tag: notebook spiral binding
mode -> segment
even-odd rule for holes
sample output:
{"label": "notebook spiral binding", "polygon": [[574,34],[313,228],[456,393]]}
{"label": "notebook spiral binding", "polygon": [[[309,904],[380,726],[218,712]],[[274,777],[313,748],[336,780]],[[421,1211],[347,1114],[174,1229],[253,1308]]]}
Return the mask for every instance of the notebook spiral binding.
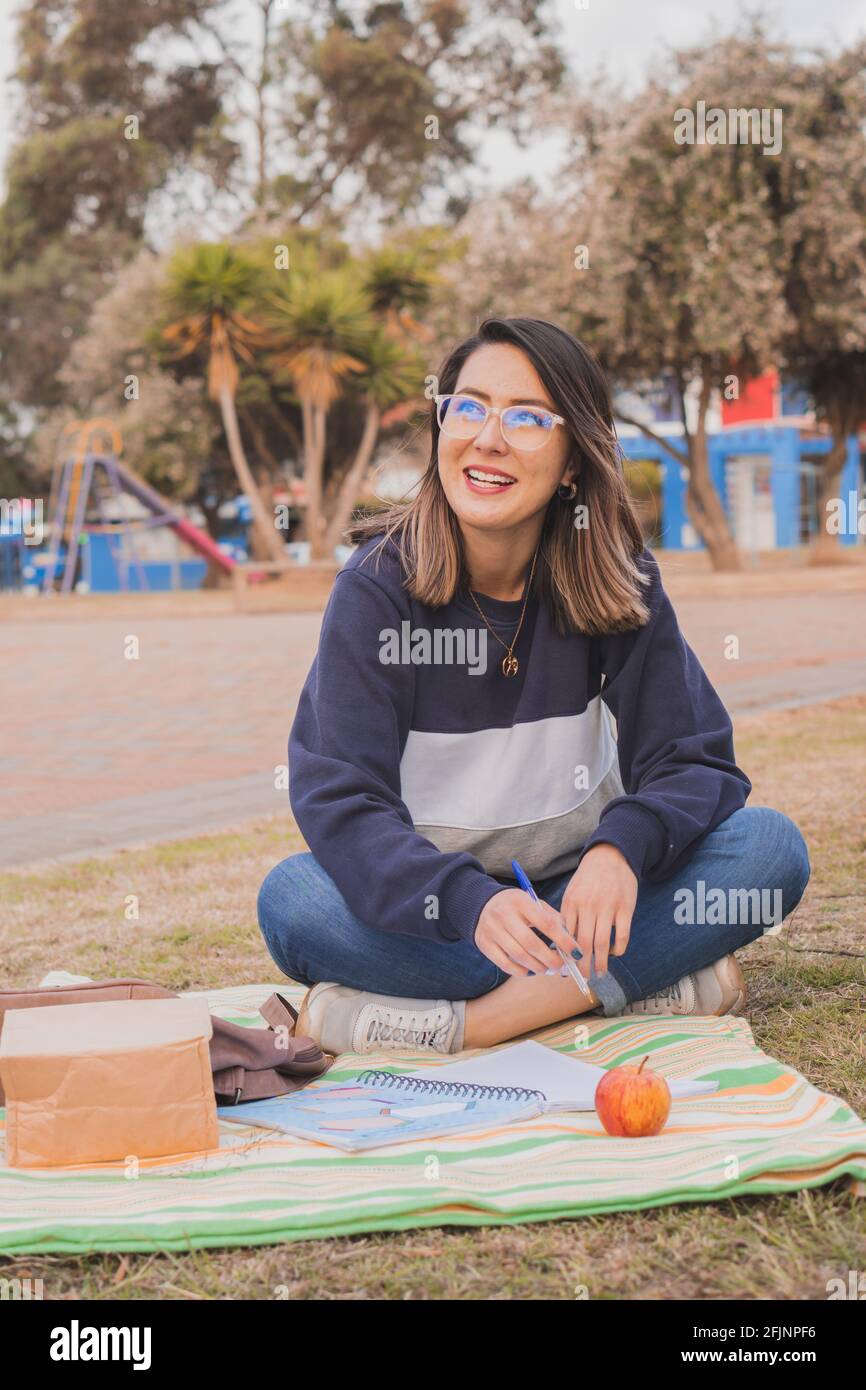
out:
{"label": "notebook spiral binding", "polygon": [[454,1098],[467,1097],[495,1100],[535,1100],[543,1102],[547,1099],[542,1092],[528,1088],[507,1086],[483,1085],[476,1083],[446,1082],[370,1069],[358,1075],[357,1084],[372,1084],[379,1088],[396,1087],[416,1093],[441,1095]]}

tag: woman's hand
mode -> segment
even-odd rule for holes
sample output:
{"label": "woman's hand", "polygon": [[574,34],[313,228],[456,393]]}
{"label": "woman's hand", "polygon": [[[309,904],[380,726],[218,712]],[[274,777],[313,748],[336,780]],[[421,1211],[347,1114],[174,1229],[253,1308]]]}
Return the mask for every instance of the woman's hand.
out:
{"label": "woman's hand", "polygon": [[593,951],[595,955],[595,971],[600,975],[607,972],[611,930],[615,929],[614,955],[622,955],[628,943],[632,918],[637,898],[638,880],[621,852],[613,845],[600,843],[587,852],[566,888],[561,909],[568,930],[575,938],[582,957],[577,965],[585,979],[589,977]]}
{"label": "woman's hand", "polygon": [[559,953],[540,939],[533,927],[559,945],[569,956],[574,948],[574,941],[564,928],[561,914],[544,901],[534,901],[523,889],[504,889],[488,900],[479,917],[475,932],[475,944],[484,955],[509,975],[524,976],[543,973],[562,964]]}

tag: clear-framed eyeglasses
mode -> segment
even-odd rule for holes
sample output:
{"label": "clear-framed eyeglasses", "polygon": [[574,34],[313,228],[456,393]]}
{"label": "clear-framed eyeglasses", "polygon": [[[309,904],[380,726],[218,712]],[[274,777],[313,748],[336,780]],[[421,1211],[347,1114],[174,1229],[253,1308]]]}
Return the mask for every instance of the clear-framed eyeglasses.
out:
{"label": "clear-framed eyeglasses", "polygon": [[493,408],[468,395],[453,394],[434,396],[440,430],[447,436],[467,440],[473,438],[482,430],[490,414],[498,416],[503,439],[512,448],[523,451],[532,451],[540,448],[551,439],[553,431],[557,426],[566,424],[564,418],[543,408],[529,405],[515,405],[503,408]]}

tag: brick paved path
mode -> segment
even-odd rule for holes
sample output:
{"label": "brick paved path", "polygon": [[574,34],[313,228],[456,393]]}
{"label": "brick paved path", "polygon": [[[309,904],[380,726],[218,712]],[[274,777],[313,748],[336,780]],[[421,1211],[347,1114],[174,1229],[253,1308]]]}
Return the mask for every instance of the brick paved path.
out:
{"label": "brick paved path", "polygon": [[[0,751],[0,863],[7,865],[78,855],[103,848],[185,836],[274,812],[288,815],[286,791],[274,787],[274,768],[286,761],[286,739],[296,699],[314,652],[320,614],[282,613],[243,616],[206,614],[200,617],[101,617],[71,622],[42,616],[32,624],[17,614],[0,627],[0,655],[5,695]],[[683,629],[734,715],[866,690],[866,594],[855,592],[777,596],[681,598],[675,602]],[[740,638],[739,660],[725,660],[725,638],[732,633]],[[123,646],[128,636],[139,638],[139,660],[126,660]]]}

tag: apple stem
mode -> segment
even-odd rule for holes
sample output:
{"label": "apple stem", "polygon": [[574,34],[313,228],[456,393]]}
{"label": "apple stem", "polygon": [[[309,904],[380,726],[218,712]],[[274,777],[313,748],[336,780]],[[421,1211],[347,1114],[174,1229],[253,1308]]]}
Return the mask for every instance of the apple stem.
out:
{"label": "apple stem", "polygon": [[648,1053],[643,1059],[638,1069],[638,1075],[642,1071],[643,1067],[648,1059]]}

